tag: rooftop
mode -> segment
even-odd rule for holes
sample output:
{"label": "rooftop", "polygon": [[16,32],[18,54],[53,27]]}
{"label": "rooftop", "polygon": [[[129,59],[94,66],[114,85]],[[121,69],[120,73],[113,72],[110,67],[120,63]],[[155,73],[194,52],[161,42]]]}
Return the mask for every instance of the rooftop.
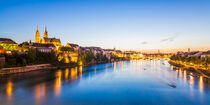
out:
{"label": "rooftop", "polygon": [[54,44],[47,44],[37,43],[33,43],[32,46],[35,47],[55,47]]}
{"label": "rooftop", "polygon": [[9,43],[16,44],[16,42],[11,39],[7,38],[0,38],[0,42],[1,41],[4,43]]}

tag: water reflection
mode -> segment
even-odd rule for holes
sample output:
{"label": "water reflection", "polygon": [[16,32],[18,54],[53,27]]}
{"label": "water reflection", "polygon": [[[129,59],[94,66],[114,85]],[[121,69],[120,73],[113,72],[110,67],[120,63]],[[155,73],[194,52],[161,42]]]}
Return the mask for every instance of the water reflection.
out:
{"label": "water reflection", "polygon": [[[128,99],[132,101],[140,99],[138,97],[149,98],[153,95],[153,102],[163,100],[167,102],[172,100],[165,98],[172,96],[174,100],[178,99],[183,101],[185,98],[188,102],[195,99],[194,95],[199,100],[207,101],[205,99],[207,93],[209,97],[210,96],[208,92],[210,90],[207,81],[209,80],[201,76],[194,75],[190,71],[179,69],[175,69],[166,62],[166,60],[137,60],[133,61],[117,62],[106,64],[96,65],[84,68],[80,66],[73,68],[68,68],[56,70],[48,72],[43,72],[35,73],[43,76],[41,76],[32,78],[32,75],[29,76],[30,80],[25,79],[24,81],[20,79],[18,82],[13,79],[5,81],[9,81],[0,86],[4,90],[3,93],[0,93],[0,102],[5,102],[4,98],[12,101],[9,102],[16,102],[16,100],[21,100],[20,105],[25,104],[24,101],[29,101],[38,105],[45,103],[52,103],[56,101],[60,104],[59,102],[69,102],[69,100],[73,101],[77,99],[82,102],[104,102],[108,105],[107,100],[116,100],[118,101],[122,99],[122,101],[127,99],[116,94],[120,93],[127,97],[132,97],[130,96],[136,95],[138,98],[133,97]],[[159,96],[157,97],[151,92],[156,92]],[[103,96],[105,91],[108,96]],[[158,78],[160,81],[153,81]],[[94,100],[94,98],[98,98],[98,100]],[[32,94],[32,98],[30,95],[27,94]],[[21,101],[24,97],[25,100]],[[138,102],[133,104],[139,104]],[[26,75],[21,76],[25,77]]]}
{"label": "water reflection", "polygon": [[82,71],[83,73],[83,66],[79,66],[79,73],[81,79],[82,77],[82,73],[83,75]]}
{"label": "water reflection", "polygon": [[116,72],[116,62],[114,62],[114,72]]}
{"label": "water reflection", "polygon": [[77,67],[74,68],[71,68],[71,77],[70,75],[71,80],[77,80],[78,78],[77,74],[78,76],[77,72],[78,74]]}
{"label": "water reflection", "polygon": [[194,77],[193,73],[186,70],[184,70],[178,69],[180,70],[175,70],[175,74],[177,78],[178,76],[177,80],[179,77],[179,79],[183,79],[184,85],[185,86],[186,86],[188,82],[190,90],[191,91],[191,95],[193,95],[193,91],[197,84],[198,84],[197,88],[199,88],[199,91],[202,95],[204,91],[204,83],[205,85],[204,81],[204,77],[202,76],[197,77],[199,78],[195,77]]}
{"label": "water reflection", "polygon": [[200,76],[199,79],[199,85],[200,93],[203,93],[204,88],[203,77],[204,76]]}
{"label": "water reflection", "polygon": [[6,86],[6,91],[7,97],[10,101],[12,98],[13,86],[12,88],[13,85],[11,80],[9,80]]}
{"label": "water reflection", "polygon": [[69,78],[68,79],[69,75],[69,68],[66,68],[65,71],[65,78],[66,82],[67,82]]}
{"label": "water reflection", "polygon": [[184,82],[186,85],[187,77],[186,70],[184,70]]}
{"label": "water reflection", "polygon": [[58,70],[56,73],[56,77],[54,87],[54,92],[55,96],[59,96],[61,92],[61,87],[62,79],[61,81],[62,77],[62,70]]}
{"label": "water reflection", "polygon": [[[191,96],[194,96],[193,90],[194,90],[193,86],[194,88],[194,77],[191,75],[189,76],[190,78],[189,82],[190,86]],[[191,74],[192,74],[192,73],[191,72]]]}
{"label": "water reflection", "polygon": [[46,84],[44,83],[42,83],[35,86],[35,95],[34,93],[35,97],[35,100],[37,105],[41,103],[42,101],[46,99]]}
{"label": "water reflection", "polygon": [[[191,89],[193,87],[194,84],[194,77],[192,75],[190,75],[190,80],[189,81]],[[192,73],[191,73],[192,74]]]}
{"label": "water reflection", "polygon": [[179,78],[182,78],[182,71],[183,70],[179,69]]}
{"label": "water reflection", "polygon": [[175,76],[177,80],[178,77],[178,70],[175,70]]}

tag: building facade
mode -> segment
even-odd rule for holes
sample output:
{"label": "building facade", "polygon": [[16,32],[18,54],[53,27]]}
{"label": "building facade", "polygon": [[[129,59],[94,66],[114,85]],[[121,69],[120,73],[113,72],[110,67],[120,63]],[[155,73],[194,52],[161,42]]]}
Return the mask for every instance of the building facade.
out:
{"label": "building facade", "polygon": [[6,38],[0,38],[0,44],[1,48],[0,49],[1,51],[0,52],[3,53],[11,53],[13,51],[18,51],[18,44],[14,41],[10,39]]}

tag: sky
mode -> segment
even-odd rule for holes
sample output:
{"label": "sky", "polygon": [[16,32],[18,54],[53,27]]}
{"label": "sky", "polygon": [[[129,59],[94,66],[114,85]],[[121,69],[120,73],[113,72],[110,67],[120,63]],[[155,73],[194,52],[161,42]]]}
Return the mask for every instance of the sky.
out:
{"label": "sky", "polygon": [[19,43],[30,40],[35,42],[35,35],[38,23],[41,36],[43,36],[45,27],[46,26],[50,37],[60,38],[63,45],[67,43],[73,43],[78,44],[81,46],[98,46],[104,48],[114,48],[124,50],[132,50],[146,52],[157,52],[159,48],[161,52],[167,52],[186,51],[190,47],[192,51],[197,50],[210,50],[210,0],[0,0],[0,38],[10,38]]}

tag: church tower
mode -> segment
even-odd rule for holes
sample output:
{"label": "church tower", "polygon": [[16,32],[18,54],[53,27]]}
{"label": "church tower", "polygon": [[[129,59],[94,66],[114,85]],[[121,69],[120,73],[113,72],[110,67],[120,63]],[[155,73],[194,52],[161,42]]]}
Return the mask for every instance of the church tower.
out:
{"label": "church tower", "polygon": [[42,38],[48,38],[48,34],[46,26],[45,27],[44,37]]}
{"label": "church tower", "polygon": [[35,43],[40,43],[40,33],[38,28],[38,24],[37,26],[37,29],[35,39]]}

